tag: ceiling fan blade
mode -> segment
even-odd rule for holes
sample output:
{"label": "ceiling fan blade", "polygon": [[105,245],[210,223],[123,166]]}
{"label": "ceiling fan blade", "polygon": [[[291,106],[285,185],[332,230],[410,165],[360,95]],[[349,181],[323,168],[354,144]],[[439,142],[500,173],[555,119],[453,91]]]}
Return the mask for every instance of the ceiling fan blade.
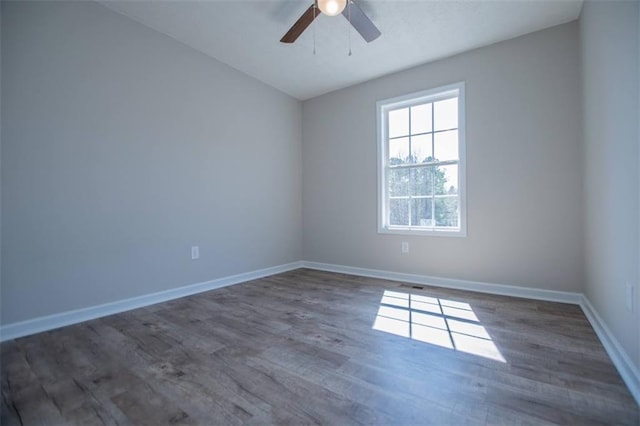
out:
{"label": "ceiling fan blade", "polygon": [[355,1],[349,0],[349,3],[342,13],[345,18],[350,21],[352,26],[358,31],[365,41],[370,42],[378,38],[382,34],[378,29],[357,4]]}
{"label": "ceiling fan blade", "polygon": [[279,42],[286,43],[293,43],[304,31],[314,20],[320,13],[315,6],[315,3],[310,6],[296,22],[282,38]]}

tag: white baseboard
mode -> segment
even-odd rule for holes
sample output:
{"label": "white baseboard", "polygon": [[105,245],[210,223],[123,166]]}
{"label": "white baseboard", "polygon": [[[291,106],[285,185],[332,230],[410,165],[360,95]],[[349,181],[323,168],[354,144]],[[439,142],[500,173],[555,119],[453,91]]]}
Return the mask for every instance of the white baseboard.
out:
{"label": "white baseboard", "polygon": [[601,318],[587,297],[583,295],[580,305],[582,309],[616,368],[638,404],[640,406],[640,371],[633,363],[618,341]]}
{"label": "white baseboard", "polygon": [[303,261],[302,266],[306,268],[325,271],[342,273],[397,281],[455,289],[474,291],[484,293],[564,303],[575,304],[580,304],[582,297],[582,293],[575,293],[515,286],[446,278],[428,276],[354,267],[314,262]]}
{"label": "white baseboard", "polygon": [[291,263],[221,278],[145,295],[95,306],[64,312],[0,326],[0,342],[62,327],[134,309],[151,305],[195,294],[244,282],[301,268],[302,262]]}

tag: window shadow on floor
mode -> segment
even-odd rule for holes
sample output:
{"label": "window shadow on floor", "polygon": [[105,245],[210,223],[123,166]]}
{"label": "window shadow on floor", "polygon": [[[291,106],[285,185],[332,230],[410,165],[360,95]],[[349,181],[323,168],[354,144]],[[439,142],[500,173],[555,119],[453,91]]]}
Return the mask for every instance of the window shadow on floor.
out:
{"label": "window shadow on floor", "polygon": [[384,292],[372,329],[453,350],[475,355],[504,363],[506,361],[485,328],[478,319],[471,306],[467,303],[446,299],[387,290]]}

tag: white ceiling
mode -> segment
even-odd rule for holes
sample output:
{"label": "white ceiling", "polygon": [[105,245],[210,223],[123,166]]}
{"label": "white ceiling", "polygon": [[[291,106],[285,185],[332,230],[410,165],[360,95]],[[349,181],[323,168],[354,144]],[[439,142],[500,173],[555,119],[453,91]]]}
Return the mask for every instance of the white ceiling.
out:
{"label": "white ceiling", "polygon": [[467,0],[463,1],[433,0],[425,1],[355,0],[382,32],[382,36],[368,45],[355,30],[351,32],[353,55],[348,57],[349,23],[342,16],[332,17],[321,15],[315,20],[316,54],[313,54],[313,27],[309,27],[294,44],[282,44],[279,40],[304,11],[312,4],[312,0],[198,0],[101,0],[102,4],[227,64],[296,98],[303,100],[387,74],[458,53],[578,19],[583,0]]}

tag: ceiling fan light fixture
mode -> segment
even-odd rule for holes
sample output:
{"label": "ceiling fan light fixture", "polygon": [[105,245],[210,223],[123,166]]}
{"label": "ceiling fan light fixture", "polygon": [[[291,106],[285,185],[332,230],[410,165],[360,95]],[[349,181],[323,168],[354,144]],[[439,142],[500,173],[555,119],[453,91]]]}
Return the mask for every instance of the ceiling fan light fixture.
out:
{"label": "ceiling fan light fixture", "polygon": [[341,13],[345,8],[348,0],[317,0],[318,7],[322,13],[328,16],[335,16]]}

